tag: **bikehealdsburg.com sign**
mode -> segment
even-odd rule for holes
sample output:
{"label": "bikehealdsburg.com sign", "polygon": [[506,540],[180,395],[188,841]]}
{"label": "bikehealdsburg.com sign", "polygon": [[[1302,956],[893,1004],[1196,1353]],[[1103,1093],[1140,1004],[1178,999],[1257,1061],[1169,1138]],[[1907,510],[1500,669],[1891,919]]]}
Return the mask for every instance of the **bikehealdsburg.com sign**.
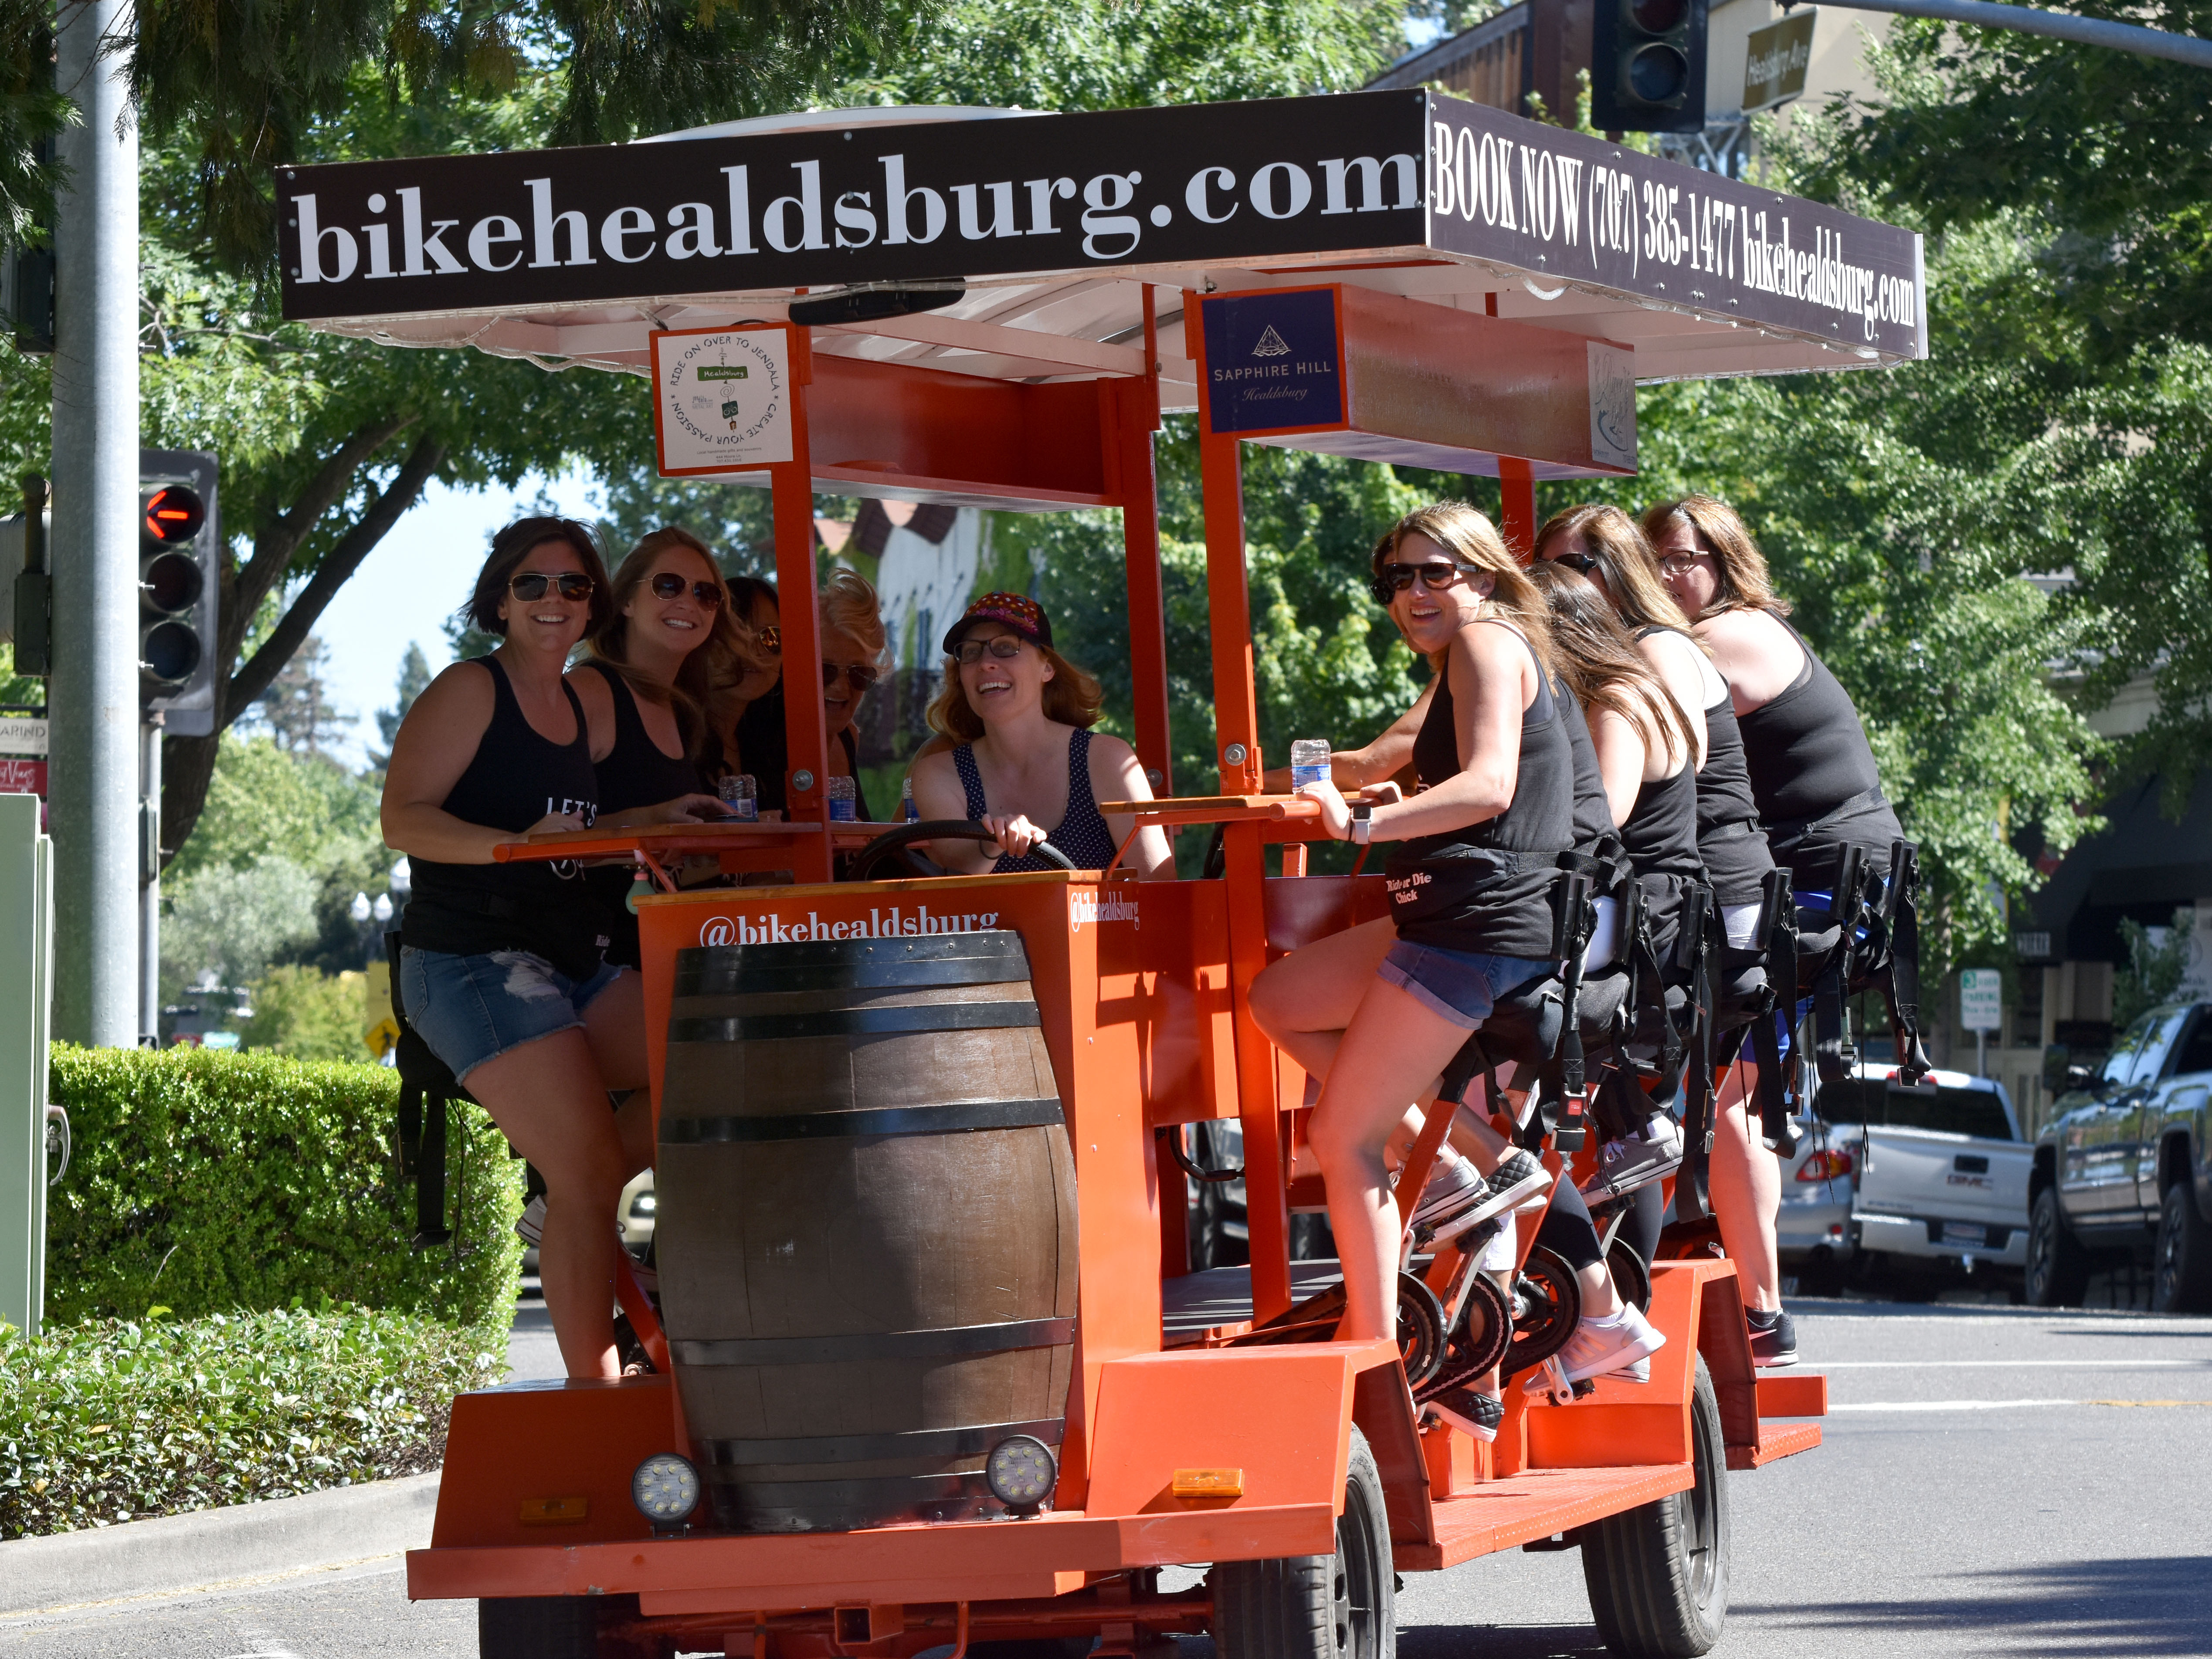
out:
{"label": "bikehealdsburg.com sign", "polygon": [[655,333],[651,336],[655,426],[660,472],[665,475],[699,475],[761,469],[793,458],[788,336],[783,324]]}
{"label": "bikehealdsburg.com sign", "polygon": [[1919,239],[1913,233],[1437,94],[1391,91],[1237,103],[687,139],[657,144],[437,157],[283,168],[277,175],[285,316],[299,320],[351,319],[629,301],[668,296],[1060,272],[1224,265],[1287,256],[1435,251],[1530,273],[1539,286],[1566,280],[1899,357],[1924,356]]}

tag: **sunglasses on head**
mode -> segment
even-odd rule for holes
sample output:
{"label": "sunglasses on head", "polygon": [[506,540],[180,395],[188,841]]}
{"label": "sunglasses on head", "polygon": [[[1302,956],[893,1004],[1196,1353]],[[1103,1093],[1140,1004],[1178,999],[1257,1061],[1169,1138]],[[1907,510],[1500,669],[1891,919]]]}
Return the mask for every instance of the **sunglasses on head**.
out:
{"label": "sunglasses on head", "polygon": [[1553,556],[1548,562],[1572,570],[1586,577],[1600,568],[1599,562],[1595,557],[1585,554],[1568,553]]}
{"label": "sunglasses on head", "polygon": [[538,601],[544,597],[550,587],[556,588],[561,598],[570,601],[580,601],[588,598],[596,585],[592,578],[580,572],[549,573],[523,571],[509,578],[508,587],[516,597],[525,602]]}
{"label": "sunglasses on head", "polygon": [[1432,591],[1449,588],[1462,576],[1480,573],[1482,566],[1455,561],[1434,560],[1415,565],[1392,562],[1384,564],[1370,581],[1370,589],[1378,602],[1388,605],[1396,595],[1409,590],[1417,577]]}
{"label": "sunglasses on head", "polygon": [[678,573],[665,572],[652,576],[649,584],[652,594],[664,601],[672,601],[682,596],[688,587],[692,596],[702,607],[709,609],[718,609],[723,602],[726,590],[719,582],[696,580],[687,583]]}
{"label": "sunglasses on head", "polygon": [[830,689],[842,676],[848,682],[855,693],[864,693],[880,679],[880,671],[872,665],[862,663],[841,664],[824,662],[821,665],[824,690]]}
{"label": "sunglasses on head", "polygon": [[966,639],[958,643],[956,652],[958,661],[963,664],[973,664],[981,661],[987,651],[992,656],[1002,660],[1011,659],[1019,655],[1024,642],[1019,636],[1006,634],[983,639]]}

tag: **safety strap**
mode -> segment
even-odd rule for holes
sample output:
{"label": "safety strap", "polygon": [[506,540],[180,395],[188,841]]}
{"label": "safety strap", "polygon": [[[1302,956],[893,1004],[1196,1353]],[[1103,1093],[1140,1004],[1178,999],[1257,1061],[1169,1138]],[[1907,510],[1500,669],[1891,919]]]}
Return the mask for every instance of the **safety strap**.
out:
{"label": "safety strap", "polygon": [[1770,1147],[1795,1143],[1793,1121],[1802,1099],[1800,1048],[1794,1039],[1786,1058],[1781,1053],[1776,1026],[1777,1017],[1795,1022],[1799,996],[1797,951],[1799,931],[1790,870],[1778,867],[1768,871],[1763,881],[1762,917],[1767,949],[1767,971],[1772,1008],[1753,1021],[1750,1035],[1758,1067],[1762,1141]]}

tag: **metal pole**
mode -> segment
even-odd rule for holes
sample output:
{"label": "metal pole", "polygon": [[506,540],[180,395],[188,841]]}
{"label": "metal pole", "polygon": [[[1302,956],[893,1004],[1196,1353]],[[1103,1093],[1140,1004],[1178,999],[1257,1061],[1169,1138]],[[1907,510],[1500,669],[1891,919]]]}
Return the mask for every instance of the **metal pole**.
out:
{"label": "metal pole", "polygon": [[1844,8],[1933,18],[1952,22],[2036,33],[2069,41],[2168,59],[2197,67],[2212,69],[2212,39],[1992,0],[1820,0],[1820,3]]}
{"label": "metal pole", "polygon": [[102,56],[102,36],[132,27],[128,0],[63,0],[57,33],[58,87],[77,103],[81,121],[61,134],[58,151],[70,176],[58,199],[55,237],[60,289],[54,359],[51,828],[57,845],[55,1036],[94,1046],[133,1046],[138,1029],[138,673],[137,664],[138,377],[137,358],[138,198],[137,140],[119,57]]}
{"label": "metal pole", "polygon": [[143,1045],[159,1048],[160,984],[160,880],[161,851],[160,836],[164,717],[158,711],[141,729],[141,902],[139,942],[141,978],[139,1016],[140,1041]]}

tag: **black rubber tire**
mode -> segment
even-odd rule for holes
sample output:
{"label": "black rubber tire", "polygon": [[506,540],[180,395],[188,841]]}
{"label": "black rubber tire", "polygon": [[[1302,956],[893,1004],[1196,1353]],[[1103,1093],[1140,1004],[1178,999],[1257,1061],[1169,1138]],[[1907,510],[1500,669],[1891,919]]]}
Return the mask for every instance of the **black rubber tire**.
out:
{"label": "black rubber tire", "polygon": [[486,1599],[478,1601],[478,1638],[480,1659],[599,1659],[599,1632],[602,1611],[617,1601],[626,1601],[635,1608],[634,1598],[557,1596]]}
{"label": "black rubber tire", "polygon": [[1338,1521],[1335,1554],[1219,1563],[1208,1576],[1213,1601],[1212,1632],[1218,1659],[1395,1659],[1395,1642],[1393,1571],[1388,1517],[1378,1471],[1363,1433],[1352,1428],[1344,1511]]}
{"label": "black rubber tire", "polygon": [[2059,1206],[2055,1187],[2046,1186],[2037,1194],[2031,1209],[2025,1275],[2026,1295],[2029,1305],[2044,1307],[2079,1307],[2083,1301],[2090,1271],[2089,1255],[2068,1227]]}
{"label": "black rubber tire", "polygon": [[1692,1414],[1695,1484],[1688,1490],[1598,1521],[1581,1529],[1583,1565],[1594,1620],[1609,1651],[1626,1659],[1694,1659],[1712,1649],[1720,1639],[1728,1608],[1730,1532],[1725,1447],[1716,1396],[1703,1359],[1697,1363]]}
{"label": "black rubber tire", "polygon": [[2154,1256],[2151,1305],[2154,1311],[2163,1313],[2199,1313],[2212,1311],[2212,1224],[2208,1224],[2198,1211],[2190,1182],[2185,1179],[2168,1186],[2163,1196]]}

